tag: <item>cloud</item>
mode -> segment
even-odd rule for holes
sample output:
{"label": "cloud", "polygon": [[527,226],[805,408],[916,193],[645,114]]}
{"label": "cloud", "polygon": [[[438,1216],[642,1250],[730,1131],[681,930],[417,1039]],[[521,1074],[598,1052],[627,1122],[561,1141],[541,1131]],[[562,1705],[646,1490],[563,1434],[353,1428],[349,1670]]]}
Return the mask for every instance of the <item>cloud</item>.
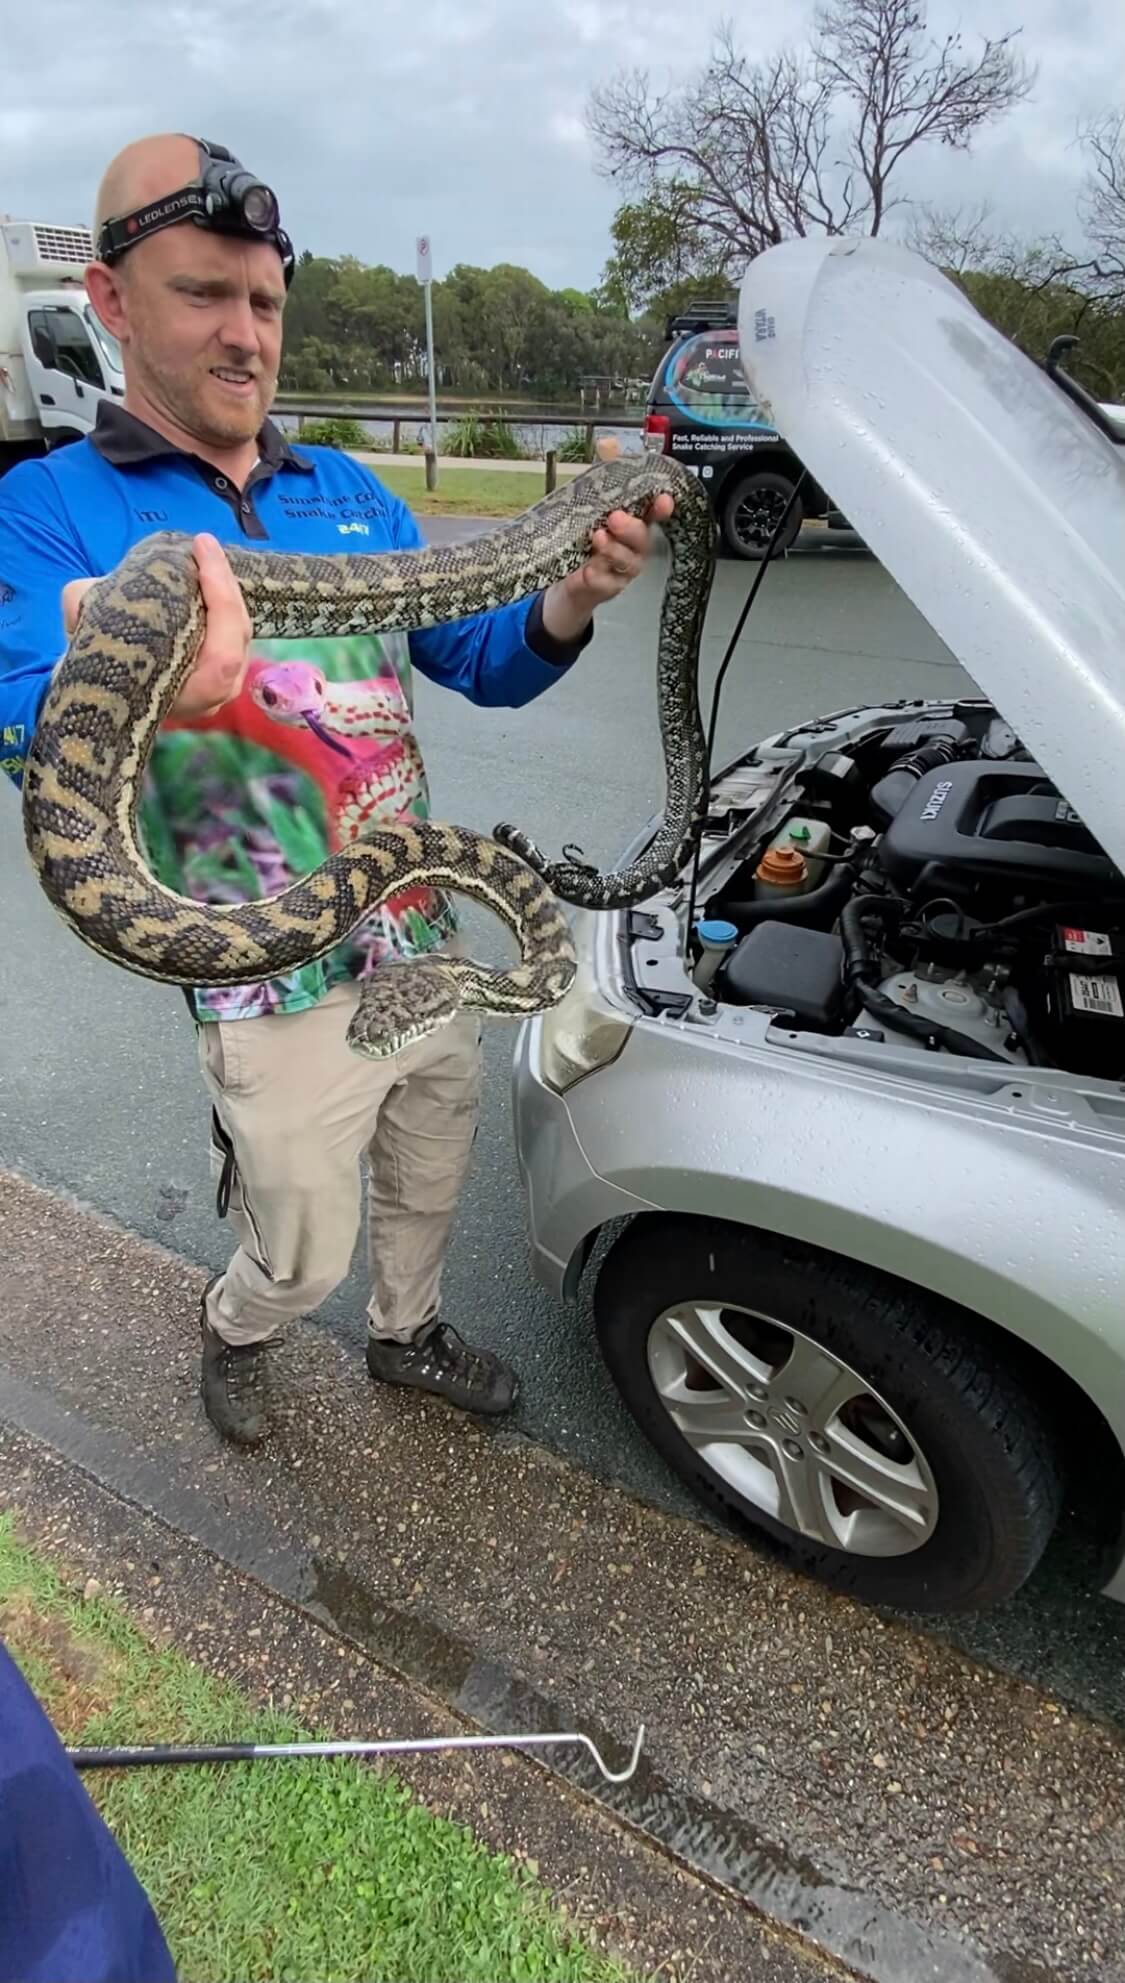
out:
{"label": "cloud", "polygon": [[[437,274],[457,263],[523,262],[549,283],[591,285],[605,262],[615,189],[596,174],[583,120],[588,92],[623,66],[646,65],[659,83],[686,77],[705,55],[710,22],[670,0],[563,0],[559,9],[533,9],[522,0],[178,0],[167,10],[134,0],[53,0],[51,7],[11,6],[5,11],[5,109],[0,112],[0,211],[63,223],[88,219],[100,171],[114,148],[146,130],[187,129],[227,144],[278,190],[286,223],[299,247],[413,268],[415,235],[431,233]],[[1003,31],[1022,17],[1026,52],[1041,65],[1035,97],[965,159],[937,150],[912,160],[903,185],[917,198],[970,205],[989,197],[998,221],[1027,231],[1055,228],[1072,233],[1080,163],[1071,143],[1077,118],[1103,109],[1125,64],[1125,11],[1083,0],[1023,0],[1018,14],[1002,0],[973,0],[963,38]],[[791,0],[772,36],[794,36],[811,17],[814,0]],[[958,22],[954,0],[931,0],[931,26],[942,34]],[[769,52],[759,21],[754,21],[755,53]]]}
{"label": "cloud", "polygon": [[584,120],[574,111],[567,109],[557,109],[552,112],[548,122],[548,129],[551,136],[558,144],[584,151],[588,148],[588,140]]}

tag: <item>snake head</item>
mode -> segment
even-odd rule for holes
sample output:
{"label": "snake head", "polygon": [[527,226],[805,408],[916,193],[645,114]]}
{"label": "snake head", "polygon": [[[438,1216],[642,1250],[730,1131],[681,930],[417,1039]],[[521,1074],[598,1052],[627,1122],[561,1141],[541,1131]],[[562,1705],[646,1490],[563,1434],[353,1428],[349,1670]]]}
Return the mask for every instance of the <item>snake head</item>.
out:
{"label": "snake head", "polygon": [[276,662],[254,661],[248,670],[246,686],[251,699],[273,720],[290,727],[305,727],[336,753],[350,758],[353,754],[349,746],[330,731],[324,721],[322,712],[326,695],[326,680],[322,671],[312,663],[302,661]]}
{"label": "snake head", "polygon": [[350,1019],[346,1035],[349,1048],[363,1057],[382,1061],[418,1040],[440,1031],[456,1018],[461,1007],[457,971],[440,958],[389,959],[361,983],[359,1002]]}

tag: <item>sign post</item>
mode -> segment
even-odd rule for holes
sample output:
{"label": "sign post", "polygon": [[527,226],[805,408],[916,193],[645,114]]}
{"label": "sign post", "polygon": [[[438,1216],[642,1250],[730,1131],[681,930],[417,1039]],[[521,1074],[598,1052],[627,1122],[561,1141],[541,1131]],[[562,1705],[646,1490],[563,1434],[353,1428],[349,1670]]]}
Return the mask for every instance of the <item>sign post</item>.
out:
{"label": "sign post", "polygon": [[430,236],[424,235],[417,238],[417,279],[424,289],[429,399],[430,444],[426,462],[426,488],[436,488],[438,439],[436,419],[436,394],[432,300],[432,257]]}

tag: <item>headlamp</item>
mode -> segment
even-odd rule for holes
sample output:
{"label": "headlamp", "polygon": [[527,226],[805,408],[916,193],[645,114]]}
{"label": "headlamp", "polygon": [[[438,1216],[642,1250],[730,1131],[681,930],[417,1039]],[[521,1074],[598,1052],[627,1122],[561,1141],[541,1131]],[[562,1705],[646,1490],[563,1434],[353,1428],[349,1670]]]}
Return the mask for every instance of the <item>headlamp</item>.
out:
{"label": "headlamp", "polygon": [[97,257],[111,267],[131,248],[153,233],[188,220],[218,233],[273,242],[281,256],[287,289],[291,283],[295,264],[292,242],[281,227],[278,202],[272,190],[252,174],[225,147],[194,138],[199,156],[199,174],[194,182],[144,207],[105,222],[97,243]]}

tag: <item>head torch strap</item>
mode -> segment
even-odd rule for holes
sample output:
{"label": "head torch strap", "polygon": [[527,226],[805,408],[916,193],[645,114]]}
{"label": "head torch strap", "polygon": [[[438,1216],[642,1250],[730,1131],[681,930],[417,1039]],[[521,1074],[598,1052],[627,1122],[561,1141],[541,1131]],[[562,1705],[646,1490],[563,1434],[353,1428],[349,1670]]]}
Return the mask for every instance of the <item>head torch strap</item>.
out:
{"label": "head torch strap", "polygon": [[126,216],[106,221],[98,238],[98,258],[111,265],[129,248],[148,236],[167,227],[192,218],[208,219],[208,197],[201,185],[184,188]]}
{"label": "head torch strap", "polygon": [[280,226],[268,234],[262,234],[214,213],[206,190],[199,185],[185,188],[127,216],[105,222],[99,236],[96,252],[99,260],[111,267],[132,247],[156,232],[189,219],[214,231],[271,243],[281,256],[286,289],[291,284],[295,267],[295,255],[291,239]]}

